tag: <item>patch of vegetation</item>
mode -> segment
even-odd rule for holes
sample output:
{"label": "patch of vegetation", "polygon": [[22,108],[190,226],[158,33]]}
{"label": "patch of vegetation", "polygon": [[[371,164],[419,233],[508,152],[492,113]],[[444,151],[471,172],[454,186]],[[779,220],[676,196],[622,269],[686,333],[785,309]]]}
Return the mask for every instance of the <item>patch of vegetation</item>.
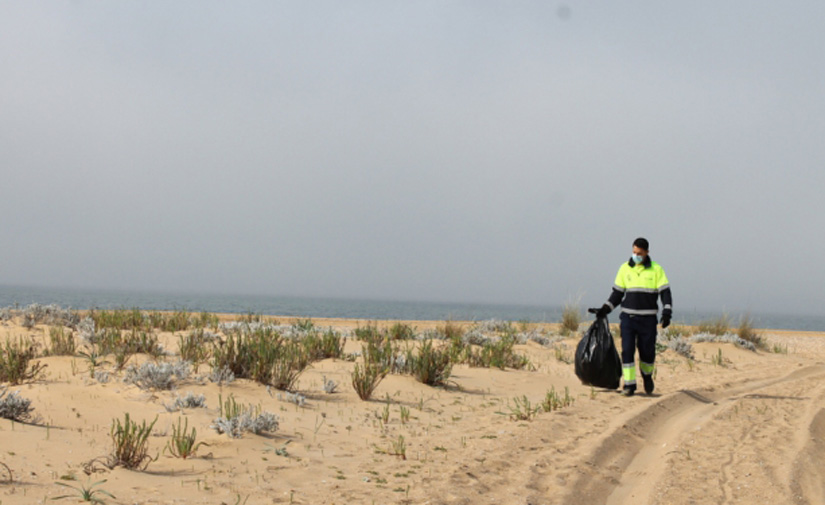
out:
{"label": "patch of vegetation", "polygon": [[409,325],[399,322],[397,322],[391,326],[387,332],[388,339],[396,341],[399,340],[411,340],[415,339],[415,331],[413,327]]}
{"label": "patch of vegetation", "polygon": [[343,350],[346,339],[333,329],[329,328],[322,333],[314,329],[306,333],[302,341],[304,346],[310,359],[314,361],[332,358],[340,359],[343,354]]}
{"label": "patch of vegetation", "polygon": [[201,364],[206,362],[211,356],[212,344],[219,339],[217,335],[206,331],[202,328],[190,331],[187,335],[178,335],[178,351],[181,359],[192,363],[196,368]]}
{"label": "patch of vegetation", "polygon": [[0,382],[7,382],[13,385],[21,384],[25,382],[38,380],[46,366],[39,362],[33,361],[38,355],[35,343],[29,340],[24,340],[22,337],[15,340],[9,338],[0,350]]}
{"label": "patch of vegetation", "polygon": [[76,342],[73,334],[71,331],[67,331],[63,326],[51,326],[49,329],[50,347],[47,353],[52,356],[71,356],[75,354],[76,350]]}
{"label": "patch of vegetation", "polygon": [[579,301],[568,300],[565,304],[563,308],[560,329],[561,327],[561,334],[566,336],[567,335],[577,333],[582,317]]}
{"label": "patch of vegetation", "polygon": [[521,397],[514,397],[512,404],[508,401],[507,406],[509,412],[497,412],[497,414],[509,416],[511,420],[521,420],[528,421],[532,420],[541,409],[541,405],[533,405],[525,394]]}
{"label": "patch of vegetation", "polygon": [[507,368],[518,369],[524,369],[528,367],[530,363],[528,358],[514,352],[515,339],[511,336],[505,336],[497,340],[486,342],[479,351],[470,351],[467,362],[470,366],[479,367],[490,368],[494,367],[503,370]]}
{"label": "patch of vegetation", "polygon": [[541,404],[541,409],[546,412],[550,412],[573,405],[574,399],[570,394],[569,388],[565,387],[563,396],[555,390],[554,386],[547,392],[545,397]]}
{"label": "patch of vegetation", "polygon": [[19,391],[15,391],[9,394],[7,388],[0,389],[0,418],[6,419],[18,422],[29,422],[32,418],[32,414],[31,400],[19,396]]}
{"label": "patch of vegetation", "polygon": [[274,328],[262,326],[228,335],[226,341],[218,344],[213,348],[211,364],[213,370],[229,369],[236,378],[245,378],[283,390],[291,390],[299,377],[311,362],[311,357],[306,347],[298,341],[283,338]]}
{"label": "patch of vegetation", "polygon": [[110,433],[113,443],[113,452],[109,459],[109,467],[122,466],[129,469],[144,470],[148,464],[157,459],[148,456],[148,438],[157,420],[157,416],[148,426],[145,420],[139,425],[131,419],[127,412],[123,423],[118,419],[113,420]]}
{"label": "patch of vegetation", "polygon": [[202,445],[208,445],[202,442],[196,443],[196,429],[193,427],[189,432],[188,425],[188,418],[182,428],[179,417],[177,425],[172,426],[173,432],[171,439],[167,444],[166,448],[173,457],[184,459],[194,456],[198,448]]}
{"label": "patch of vegetation", "polygon": [[453,366],[449,349],[445,350],[434,347],[432,340],[426,340],[418,349],[417,353],[408,352],[407,357],[407,364],[413,377],[420,382],[432,386],[438,386],[445,385],[451,375],[452,367]]}
{"label": "patch of vegetation", "polygon": [[254,408],[252,405],[244,406],[235,401],[234,396],[230,394],[225,402],[219,398],[220,412],[220,417],[214,420],[212,427],[219,433],[225,433],[232,438],[241,438],[244,432],[250,432],[255,434],[277,431],[279,424],[277,416],[268,412],[262,411],[260,406]]}
{"label": "patch of vegetation", "polygon": [[737,332],[738,337],[743,340],[751,343],[756,348],[764,351],[769,349],[768,343],[761,333],[757,332],[753,327],[752,319],[750,315],[746,315],[741,317],[739,326]]}
{"label": "patch of vegetation", "polygon": [[175,363],[158,363],[148,362],[144,363],[139,367],[131,366],[126,370],[126,375],[123,379],[125,383],[134,384],[141,389],[148,390],[171,390],[177,381],[187,379],[191,372],[189,363],[184,361],[179,361]]}
{"label": "patch of vegetation", "polygon": [[56,500],[68,498],[73,498],[79,501],[102,505],[106,503],[100,496],[102,495],[113,499],[117,499],[113,494],[103,489],[95,489],[95,487],[103,484],[108,481],[105,479],[91,484],[76,486],[70,485],[64,482],[56,481],[55,484],[68,488],[76,492],[75,494],[63,495],[52,498],[52,500]]}
{"label": "patch of vegetation", "polygon": [[729,332],[730,326],[730,318],[726,313],[714,319],[704,320],[699,323],[697,327],[697,333],[706,333],[719,336],[724,335]]}
{"label": "patch of vegetation", "polygon": [[206,408],[206,401],[204,395],[196,395],[190,392],[189,392],[183,397],[178,396],[171,405],[164,405],[164,406],[168,412],[176,412],[188,408]]}

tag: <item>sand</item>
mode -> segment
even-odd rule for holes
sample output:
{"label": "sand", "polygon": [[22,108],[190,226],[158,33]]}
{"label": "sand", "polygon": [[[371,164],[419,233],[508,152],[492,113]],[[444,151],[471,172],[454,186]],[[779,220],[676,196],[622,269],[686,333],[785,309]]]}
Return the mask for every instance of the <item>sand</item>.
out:
{"label": "sand", "polygon": [[[532,361],[535,371],[455,367],[450,388],[432,388],[403,375],[388,375],[371,401],[360,401],[349,382],[353,362],[331,359],[317,362],[300,377],[297,389],[306,396],[307,404],[301,407],[259,384],[241,379],[224,386],[193,379],[181,382],[174,391],[144,391],[115,377],[105,384],[91,379],[81,358],[44,357],[45,378],[11,388],[30,400],[40,421],[31,425],[0,419],[0,495],[1,505],[45,503],[60,495],[77,493],[55,482],[81,487],[106,479],[96,487],[116,496],[95,495],[110,504],[381,504],[385,503],[446,504],[681,504],[732,503],[825,504],[825,333],[764,331],[772,343],[788,346],[788,354],[748,351],[720,343],[695,344],[693,363],[669,350],[659,355],[655,395],[624,398],[616,392],[581,386],[571,364],[558,360],[556,351],[532,342],[516,347]],[[105,468],[86,476],[88,462],[111,453],[110,426],[127,412],[138,421],[157,419],[149,445],[154,460],[143,471]],[[218,399],[230,395],[278,415],[281,424],[275,433],[232,439],[209,427],[218,415]],[[552,387],[561,393],[567,388],[575,403],[558,411],[538,413],[531,421],[513,420],[507,414],[514,398],[525,396],[536,405]],[[163,452],[174,425],[183,417],[197,430],[198,440],[204,442],[192,459],[180,459]],[[162,406],[189,392],[206,395],[206,407],[170,413]],[[11,336],[48,337],[46,325],[27,330],[13,320],[0,327],[0,342]],[[365,322],[315,319],[316,325],[348,329]],[[338,392],[329,394],[322,390],[323,377],[339,382]],[[578,336],[560,342],[571,359]],[[405,441],[405,458],[391,453],[400,436]],[[161,337],[173,351],[177,336],[165,332]],[[420,331],[443,323],[411,322]],[[347,351],[360,350],[360,342],[349,340]],[[409,419],[402,421],[401,408],[409,410]],[[713,363],[721,349],[723,364]],[[56,503],[80,501],[69,497]]]}

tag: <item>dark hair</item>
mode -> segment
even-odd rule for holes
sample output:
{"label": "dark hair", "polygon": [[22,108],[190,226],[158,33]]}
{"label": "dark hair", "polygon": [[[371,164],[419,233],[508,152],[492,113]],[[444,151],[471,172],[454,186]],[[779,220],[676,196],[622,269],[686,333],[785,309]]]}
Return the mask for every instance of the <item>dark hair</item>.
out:
{"label": "dark hair", "polygon": [[648,241],[644,238],[640,238],[642,237],[636,239],[633,243],[633,245],[637,247],[646,251],[650,250],[649,249],[649,245]]}

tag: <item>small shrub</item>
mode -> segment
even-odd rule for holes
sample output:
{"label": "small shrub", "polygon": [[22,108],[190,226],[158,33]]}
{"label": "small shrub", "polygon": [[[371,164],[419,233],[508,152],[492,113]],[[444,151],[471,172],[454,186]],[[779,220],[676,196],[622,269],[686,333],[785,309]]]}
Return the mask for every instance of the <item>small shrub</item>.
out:
{"label": "small shrub", "polygon": [[469,357],[468,364],[475,367],[483,367],[488,368],[495,367],[504,370],[505,368],[522,369],[529,367],[529,361],[525,356],[517,354],[513,351],[515,341],[513,337],[506,336],[494,341],[488,342],[483,345],[480,351],[471,352]]}
{"label": "small shrub", "polygon": [[300,318],[293,323],[293,327],[299,332],[307,332],[311,331],[315,329],[315,325],[311,318],[300,319]]}
{"label": "small shrub", "polygon": [[731,361],[723,356],[721,348],[719,348],[717,353],[711,357],[711,362],[714,366],[727,367],[730,362]]}
{"label": "small shrub", "polygon": [[168,390],[172,388],[177,380],[184,380],[188,378],[190,374],[190,363],[183,361],[179,361],[175,363],[155,363],[149,362],[143,363],[140,367],[130,366],[127,370],[126,375],[123,379],[125,383],[134,384],[141,389],[148,390],[152,389],[157,390]]}
{"label": "small shrub", "polygon": [[432,386],[444,385],[450,377],[452,369],[452,363],[449,350],[442,350],[434,348],[432,341],[428,340],[423,343],[418,350],[417,354],[410,354],[410,360],[409,367],[414,378],[420,382]]}
{"label": "small shrub", "polygon": [[225,433],[232,438],[241,438],[244,432],[250,432],[255,434],[277,431],[279,424],[277,416],[268,412],[262,412],[259,406],[256,408],[251,405],[244,407],[236,402],[233,395],[230,395],[225,403],[220,399],[220,417],[214,420],[212,427],[219,433]]}
{"label": "small shrub", "polygon": [[547,392],[545,397],[541,404],[541,409],[546,412],[551,412],[566,407],[571,406],[575,399],[570,395],[569,388],[565,386],[564,396],[556,392],[554,385],[549,392]]}
{"label": "small shrub", "polygon": [[24,382],[37,380],[47,366],[33,361],[37,356],[35,344],[22,338],[16,340],[8,339],[5,343],[0,354],[0,382],[7,382],[13,385],[21,384]]}
{"label": "small shrub", "polygon": [[76,492],[74,494],[57,496],[50,499],[55,500],[69,498],[75,498],[83,502],[88,502],[99,505],[104,505],[105,501],[99,496],[102,495],[115,499],[117,498],[114,495],[103,489],[95,489],[95,487],[105,483],[108,480],[104,479],[88,485],[73,486],[64,482],[56,481],[55,484],[71,489]]}
{"label": "small shrub", "polygon": [[29,422],[32,418],[32,414],[31,400],[19,396],[19,391],[15,391],[9,394],[7,389],[3,388],[0,392],[0,418],[7,419],[18,422]]}
{"label": "small shrub", "polygon": [[268,384],[277,389],[288,391],[292,390],[299,377],[306,369],[309,365],[310,361],[309,355],[304,347],[298,343],[294,342],[287,342],[280,346],[278,355],[272,364],[268,374],[258,380],[264,384]]}
{"label": "small shrub", "polygon": [[341,358],[343,354],[343,347],[346,340],[332,328],[328,328],[325,332],[321,333],[316,330],[308,332],[302,340],[302,342],[307,351],[309,358],[313,361],[321,360],[331,358]]}
{"label": "small shrub", "polygon": [[352,384],[356,392],[361,400],[369,400],[377,387],[386,376],[389,371],[387,367],[375,362],[365,361],[362,366],[357,363],[352,373]]}
{"label": "small shrub", "polygon": [[666,340],[670,340],[676,338],[686,338],[690,336],[692,332],[689,327],[679,324],[672,324],[665,329],[661,333],[662,337]]}
{"label": "small shrub", "polygon": [[66,332],[64,326],[52,326],[49,330],[50,344],[49,355],[56,356],[71,356],[75,354],[76,350],[76,343],[73,335],[71,331]]}
{"label": "small shrub", "polygon": [[445,321],[444,326],[439,326],[436,330],[442,339],[452,341],[455,339],[461,340],[465,332],[462,327],[458,324],[452,321]]}
{"label": "small shrub", "polygon": [[527,421],[532,420],[541,409],[541,405],[532,405],[532,404],[525,394],[521,398],[517,397],[513,398],[513,404],[511,405],[509,401],[507,405],[509,412],[496,412],[501,415],[507,415],[513,420],[523,420]]}
{"label": "small shrub", "polygon": [[166,317],[165,316],[161,330],[167,332],[174,332],[186,330],[190,327],[191,321],[189,312],[184,310],[178,310]]}
{"label": "small shrub", "polygon": [[730,320],[727,314],[724,314],[714,319],[701,321],[698,325],[698,333],[708,333],[714,335],[723,335],[729,332],[730,324]]}
{"label": "small shrub", "polygon": [[566,364],[572,364],[573,360],[570,354],[566,350],[564,344],[558,344],[553,347],[554,355],[557,360]]}
{"label": "small shrub", "polygon": [[367,343],[375,343],[383,340],[383,336],[375,323],[370,323],[363,327],[359,326],[353,331],[357,339]]}
{"label": "small shrub", "polygon": [[104,384],[109,382],[111,378],[111,373],[107,371],[99,370],[95,370],[92,375],[95,380],[99,383]]}
{"label": "small shrub", "polygon": [[85,351],[79,351],[76,355],[85,359],[89,370],[89,374],[93,376],[97,368],[108,363],[94,345],[89,345]]}
{"label": "small shrub", "polygon": [[177,425],[172,426],[173,432],[171,439],[167,444],[166,448],[173,457],[184,459],[194,456],[198,448],[202,445],[207,445],[202,442],[196,443],[196,429],[193,427],[191,431],[188,430],[188,418],[182,428],[179,417]]}
{"label": "small shrub", "polygon": [[409,325],[400,322],[396,322],[389,328],[388,332],[388,336],[390,340],[411,340],[415,338],[415,333],[414,328]]}
{"label": "small shrub", "polygon": [[213,314],[208,312],[202,311],[197,317],[192,320],[192,323],[196,328],[201,329],[209,328],[213,330],[217,329],[220,323],[219,318],[216,314]]}
{"label": "small shrub", "polygon": [[168,412],[176,412],[185,408],[206,408],[205,395],[195,395],[189,391],[184,397],[177,396],[173,404],[164,406]]}
{"label": "small shrub", "polygon": [[677,337],[668,341],[667,347],[675,352],[680,355],[684,357],[692,360],[694,356],[692,345],[682,337]]}
{"label": "small shrub", "polygon": [[306,404],[306,396],[300,393],[296,393],[286,392],[286,395],[278,394],[277,397],[278,400],[287,402],[292,403],[300,407],[304,407]]}
{"label": "small shrub", "polygon": [[196,368],[199,364],[207,362],[211,355],[211,347],[208,345],[217,338],[200,328],[185,335],[178,336],[178,347],[180,359],[191,362]]}
{"label": "small shrub", "polygon": [[213,383],[216,383],[220,385],[227,385],[235,380],[235,376],[233,372],[229,368],[226,367],[218,369],[212,369],[208,377],[208,380]]}
{"label": "small shrub", "polygon": [[753,328],[752,320],[749,315],[746,315],[741,318],[737,333],[738,337],[743,340],[749,342],[754,345],[755,348],[762,350],[769,350],[769,345],[765,338]]}
{"label": "small shrub", "polygon": [[581,321],[581,310],[578,301],[568,301],[563,307],[561,323],[561,331],[562,335],[568,335],[577,332]]}
{"label": "small shrub", "polygon": [[325,375],[323,378],[323,384],[322,388],[325,393],[330,394],[337,392],[338,383],[331,379],[328,380]]}
{"label": "small shrub", "polygon": [[145,469],[148,464],[155,460],[148,455],[148,438],[157,420],[157,416],[148,426],[145,420],[139,426],[126,412],[123,424],[118,418],[113,421],[110,433],[114,447],[109,462],[109,467],[122,466],[129,469]]}
{"label": "small shrub", "polygon": [[20,315],[22,319],[22,324],[29,329],[33,327],[37,324],[56,325],[65,326],[73,328],[77,325],[79,318],[77,313],[69,309],[64,309],[59,306],[54,304],[46,305],[42,305],[34,303],[20,310],[13,310],[7,315]]}
{"label": "small shrub", "polygon": [[483,334],[488,334],[511,335],[516,332],[511,322],[497,319],[491,319],[483,321],[477,323],[473,329]]}

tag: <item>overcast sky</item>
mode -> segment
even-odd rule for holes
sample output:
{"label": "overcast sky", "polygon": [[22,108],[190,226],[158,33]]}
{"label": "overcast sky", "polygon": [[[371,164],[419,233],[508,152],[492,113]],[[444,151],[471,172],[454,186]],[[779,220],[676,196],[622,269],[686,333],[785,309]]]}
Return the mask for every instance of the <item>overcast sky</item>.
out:
{"label": "overcast sky", "polygon": [[664,266],[673,287],[675,314],[697,309],[821,314],[825,277],[825,2],[670,2],[427,1],[197,2],[2,2],[0,14],[0,284],[121,289],[557,305],[581,294],[583,306],[602,304],[637,235],[650,239],[652,258]]}

